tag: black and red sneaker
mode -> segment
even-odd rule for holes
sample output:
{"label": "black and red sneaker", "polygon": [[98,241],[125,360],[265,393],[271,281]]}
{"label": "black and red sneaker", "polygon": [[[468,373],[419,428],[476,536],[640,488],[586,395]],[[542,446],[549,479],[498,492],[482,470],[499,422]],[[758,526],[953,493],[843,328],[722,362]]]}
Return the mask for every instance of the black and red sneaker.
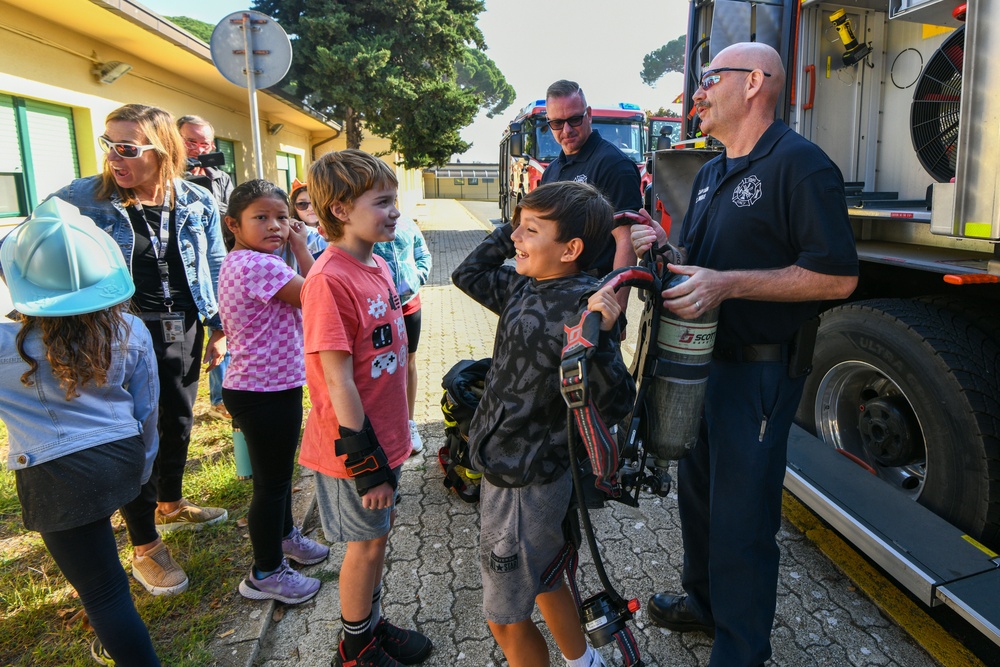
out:
{"label": "black and red sneaker", "polygon": [[393,625],[382,618],[374,630],[375,640],[384,651],[392,658],[403,665],[415,665],[424,661],[432,651],[433,646],[430,638],[417,631],[403,629]]}
{"label": "black and red sneaker", "polygon": [[340,642],[337,653],[331,663],[331,667],[400,667],[401,663],[389,656],[386,651],[379,646],[377,638],[373,638],[372,640],[356,658],[349,660],[344,656],[344,645],[343,641]]}

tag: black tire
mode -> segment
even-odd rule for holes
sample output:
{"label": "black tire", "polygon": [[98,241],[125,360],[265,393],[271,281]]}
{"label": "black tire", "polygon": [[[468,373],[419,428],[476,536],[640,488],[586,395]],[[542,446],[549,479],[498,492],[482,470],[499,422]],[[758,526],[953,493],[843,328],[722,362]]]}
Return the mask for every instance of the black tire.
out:
{"label": "black tire", "polygon": [[829,444],[858,457],[887,482],[994,549],[1000,545],[1000,384],[997,379],[998,343],[962,315],[939,304],[915,300],[878,299],[840,306],[824,313],[818,335],[813,371],[807,382],[796,420]]}
{"label": "black tire", "polygon": [[[945,295],[920,296],[919,301],[950,310],[968,320],[975,326],[980,329],[1000,347],[1000,301],[994,299],[990,300],[984,297],[976,297]],[[997,365],[998,371],[1000,373],[1000,364]]]}

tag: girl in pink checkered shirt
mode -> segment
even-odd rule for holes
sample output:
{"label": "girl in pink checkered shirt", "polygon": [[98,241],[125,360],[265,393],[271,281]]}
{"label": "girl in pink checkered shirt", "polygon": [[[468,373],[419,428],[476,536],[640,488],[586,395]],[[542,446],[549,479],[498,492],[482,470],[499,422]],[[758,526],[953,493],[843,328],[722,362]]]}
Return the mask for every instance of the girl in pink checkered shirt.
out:
{"label": "girl in pink checkered shirt", "polygon": [[[291,493],[295,452],[300,435],[305,377],[300,291],[313,259],[307,247],[307,226],[290,217],[287,194],[266,180],[251,180],[234,189],[224,221],[235,237],[235,245],[222,264],[219,277],[220,312],[232,359],[223,384],[223,401],[246,440],[252,469],[253,495],[248,513],[249,531],[255,560],[247,577],[238,586],[242,596],[253,599],[275,599],[288,604],[302,603],[316,595],[321,581],[303,575],[289,566],[289,559],[308,566],[326,559],[330,549],[304,536],[293,523]],[[296,260],[300,274],[284,262],[279,251],[287,244]]]}

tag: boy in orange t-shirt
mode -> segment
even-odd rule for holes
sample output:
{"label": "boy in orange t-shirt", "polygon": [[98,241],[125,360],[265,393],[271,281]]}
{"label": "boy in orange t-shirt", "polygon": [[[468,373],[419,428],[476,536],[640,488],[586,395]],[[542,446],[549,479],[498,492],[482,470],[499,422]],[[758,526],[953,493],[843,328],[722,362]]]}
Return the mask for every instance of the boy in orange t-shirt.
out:
{"label": "boy in orange t-shirt", "polygon": [[337,667],[392,667],[421,663],[433,649],[429,637],[393,626],[381,617],[382,579],[387,538],[395,512],[394,506],[401,465],[412,452],[406,408],[406,332],[399,298],[386,262],[372,253],[375,242],[393,241],[399,212],[396,207],[397,179],[387,164],[365,152],[353,149],[325,154],[310,168],[309,185],[313,206],[330,243],[313,266],[301,290],[307,378],[312,404],[301,446],[300,464],[317,471],[316,496],[324,532],[329,541],[348,542],[339,580],[343,636],[333,663]]}

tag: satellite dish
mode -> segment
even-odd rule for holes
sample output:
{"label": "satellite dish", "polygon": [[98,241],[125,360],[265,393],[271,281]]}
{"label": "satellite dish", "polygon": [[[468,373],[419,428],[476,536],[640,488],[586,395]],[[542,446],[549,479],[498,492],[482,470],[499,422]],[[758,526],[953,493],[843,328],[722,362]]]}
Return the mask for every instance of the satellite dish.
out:
{"label": "satellite dish", "polygon": [[[220,73],[229,81],[244,88],[249,87],[247,67],[247,44],[250,52],[249,61],[253,68],[254,79],[253,84],[255,88],[268,88],[282,80],[290,68],[292,53],[291,43],[285,31],[269,16],[255,10],[246,10],[228,15],[215,26],[210,42],[212,59]],[[244,24],[249,24],[250,30],[245,35]]]}

